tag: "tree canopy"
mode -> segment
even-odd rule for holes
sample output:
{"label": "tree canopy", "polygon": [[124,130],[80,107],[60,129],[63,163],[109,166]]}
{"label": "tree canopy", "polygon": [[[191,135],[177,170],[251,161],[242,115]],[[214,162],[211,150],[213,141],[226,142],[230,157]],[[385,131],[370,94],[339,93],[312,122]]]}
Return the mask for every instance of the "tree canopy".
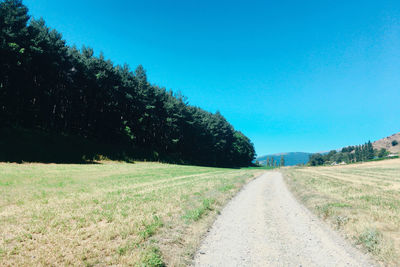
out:
{"label": "tree canopy", "polygon": [[244,134],[238,131],[218,112],[214,114],[195,106],[189,105],[186,98],[181,95],[149,83],[144,68],[140,65],[133,71],[126,65],[116,65],[102,54],[95,56],[93,49],[89,47],[78,48],[67,46],[60,33],[48,27],[43,19],[30,19],[27,7],[19,0],[0,1],[0,127],[19,127],[76,136],[101,143],[118,145],[125,148],[123,153],[134,154],[138,151],[148,151],[152,156],[148,159],[157,160],[165,158],[175,161],[214,166],[245,166],[251,164],[255,154],[254,146]]}

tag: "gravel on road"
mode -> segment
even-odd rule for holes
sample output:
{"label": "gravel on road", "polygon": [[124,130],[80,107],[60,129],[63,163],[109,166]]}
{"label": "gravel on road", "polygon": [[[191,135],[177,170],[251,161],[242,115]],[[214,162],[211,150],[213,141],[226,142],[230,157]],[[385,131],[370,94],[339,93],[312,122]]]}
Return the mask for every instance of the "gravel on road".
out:
{"label": "gravel on road", "polygon": [[195,256],[194,261],[194,266],[373,266],[368,257],[350,245],[342,238],[303,206],[297,202],[287,188],[280,172],[267,172],[245,186],[228,204],[222,211],[207,235]]}

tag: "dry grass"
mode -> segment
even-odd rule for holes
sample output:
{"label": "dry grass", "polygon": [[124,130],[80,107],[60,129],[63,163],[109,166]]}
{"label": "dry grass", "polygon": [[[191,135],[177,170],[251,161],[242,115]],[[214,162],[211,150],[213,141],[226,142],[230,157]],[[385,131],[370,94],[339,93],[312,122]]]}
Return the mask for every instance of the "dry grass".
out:
{"label": "dry grass", "polygon": [[320,167],[287,168],[284,172],[287,183],[296,196],[309,208],[331,224],[335,228],[339,230],[355,244],[370,254],[377,260],[386,265],[399,266],[400,260],[400,159],[389,160],[341,166]]}
{"label": "dry grass", "polygon": [[400,143],[400,133],[397,133],[392,135],[381,139],[374,142],[373,143],[374,148],[380,150],[378,149],[384,148],[392,153],[399,153],[400,151],[400,144],[399,144],[395,146],[392,145],[392,141],[396,140],[396,141]]}
{"label": "dry grass", "polygon": [[251,179],[257,171],[246,169],[241,170],[173,165],[154,163],[137,163],[133,164],[109,162],[108,163],[87,165],[67,164],[0,164],[0,266],[65,265],[134,265],[138,266],[186,265],[190,260],[193,252],[203,234],[222,205],[245,183]]}

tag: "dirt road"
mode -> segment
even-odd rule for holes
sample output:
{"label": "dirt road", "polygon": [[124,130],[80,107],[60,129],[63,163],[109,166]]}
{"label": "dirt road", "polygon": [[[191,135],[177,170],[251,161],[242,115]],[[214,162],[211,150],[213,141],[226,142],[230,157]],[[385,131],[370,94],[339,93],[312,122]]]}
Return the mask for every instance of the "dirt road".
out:
{"label": "dirt road", "polygon": [[194,261],[194,266],[372,266],[368,258],[348,244],[337,234],[331,230],[304,207],[298,203],[288,190],[279,172],[268,172],[250,183],[226,206],[211,229],[196,255]]}

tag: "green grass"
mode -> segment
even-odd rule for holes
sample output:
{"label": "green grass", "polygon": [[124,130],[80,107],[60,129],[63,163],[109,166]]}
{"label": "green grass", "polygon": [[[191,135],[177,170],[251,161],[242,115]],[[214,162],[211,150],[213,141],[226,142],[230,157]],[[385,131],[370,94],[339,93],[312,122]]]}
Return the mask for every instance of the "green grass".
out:
{"label": "green grass", "polygon": [[191,256],[201,237],[219,210],[239,189],[242,185],[253,178],[258,169],[231,169],[173,165],[157,163],[126,163],[104,162],[100,164],[22,164],[0,163],[0,254],[0,266],[63,265],[130,265],[145,266],[184,265],[190,262]]}
{"label": "green grass", "polygon": [[270,170],[275,169],[280,167],[274,167],[262,165],[263,166],[256,166],[244,167],[241,169],[256,170]]}
{"label": "green grass", "polygon": [[162,267],[166,266],[162,258],[160,250],[156,247],[150,247],[143,255],[141,259],[141,266],[146,266]]}
{"label": "green grass", "polygon": [[284,169],[285,178],[290,188],[306,206],[328,222],[335,228],[341,230],[356,245],[361,247],[379,261],[386,265],[399,266],[400,260],[400,159],[395,159],[339,166],[291,168]]}
{"label": "green grass", "polygon": [[213,199],[206,199],[208,198],[204,199],[203,200],[199,207],[186,211],[184,215],[181,217],[187,221],[193,220],[194,221],[198,221],[202,216],[206,214],[207,211],[211,211],[213,210],[212,206],[215,202],[215,200]]}
{"label": "green grass", "polygon": [[374,229],[366,229],[365,231],[360,234],[357,238],[357,243],[363,245],[368,251],[368,252],[372,253],[376,255],[379,255],[381,248],[380,249],[380,244],[382,241],[382,235],[378,230]]}

